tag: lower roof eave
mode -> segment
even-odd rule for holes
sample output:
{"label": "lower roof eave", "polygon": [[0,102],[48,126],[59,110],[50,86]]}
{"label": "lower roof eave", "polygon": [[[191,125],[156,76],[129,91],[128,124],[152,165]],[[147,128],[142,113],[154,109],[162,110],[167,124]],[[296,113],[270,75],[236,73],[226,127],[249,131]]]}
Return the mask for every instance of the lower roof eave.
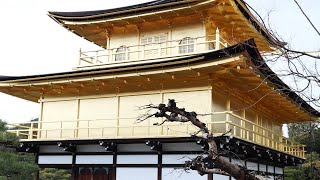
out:
{"label": "lower roof eave", "polygon": [[[263,146],[250,142],[241,139],[233,136],[220,136],[215,138],[219,151],[223,152],[227,152],[231,151],[232,153],[227,156],[238,158],[254,161],[266,163],[278,163],[284,166],[291,166],[303,163],[305,159],[302,157],[295,156],[288,153],[283,152]],[[101,141],[118,144],[144,144],[148,141],[154,142],[158,142],[162,144],[171,143],[195,143],[202,138],[198,137],[172,137],[170,138],[151,138],[119,139],[92,139],[70,140],[34,141],[20,142],[25,145],[32,145],[32,147],[42,146],[49,145],[56,145],[61,142],[62,143],[68,143],[72,144],[76,146],[81,145],[99,145]],[[26,152],[24,149],[18,148],[18,151]],[[189,153],[186,150],[185,153]],[[37,153],[36,151],[32,153]]]}

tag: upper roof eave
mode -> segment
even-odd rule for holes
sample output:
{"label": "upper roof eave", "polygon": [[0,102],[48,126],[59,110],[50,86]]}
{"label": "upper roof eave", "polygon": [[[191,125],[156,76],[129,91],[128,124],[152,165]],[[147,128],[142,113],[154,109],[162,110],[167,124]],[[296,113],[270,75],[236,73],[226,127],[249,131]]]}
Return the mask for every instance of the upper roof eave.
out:
{"label": "upper roof eave", "polygon": [[[63,26],[68,29],[67,24],[70,23],[70,25],[82,24],[86,24],[99,23],[110,20],[115,20],[120,19],[134,15],[135,16],[142,15],[145,13],[150,11],[155,12],[163,10],[169,7],[173,9],[179,7],[187,7],[199,4],[216,2],[218,0],[158,0],[149,2],[135,5],[117,8],[111,9],[91,11],[67,12],[48,12],[48,15],[54,20]],[[242,14],[246,20],[250,23],[257,33],[260,33],[271,46],[276,46],[283,43],[274,38],[266,28],[255,18],[247,7],[243,0],[229,0],[235,4],[235,8],[238,8],[240,14]]]}
{"label": "upper roof eave", "polygon": [[144,3],[128,6],[111,9],[100,10],[90,11],[67,12],[60,12],[50,11],[49,10],[48,15],[56,19],[63,20],[79,21],[83,20],[94,19],[103,17],[107,17],[113,15],[117,15],[118,17],[122,15],[126,15],[128,13],[133,13],[137,14],[141,12],[143,12],[150,9],[156,10],[159,8],[163,8],[171,6],[175,6],[179,5],[186,4],[186,5],[194,2],[200,1],[202,0],[154,0],[156,1],[152,1]]}

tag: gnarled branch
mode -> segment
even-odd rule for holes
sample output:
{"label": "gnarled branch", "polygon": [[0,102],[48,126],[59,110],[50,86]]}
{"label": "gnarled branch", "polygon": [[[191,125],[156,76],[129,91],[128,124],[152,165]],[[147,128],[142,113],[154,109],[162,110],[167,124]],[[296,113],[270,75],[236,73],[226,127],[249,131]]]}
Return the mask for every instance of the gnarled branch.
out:
{"label": "gnarled branch", "polygon": [[160,123],[156,123],[153,125],[161,125],[167,122],[190,122],[201,130],[198,131],[203,133],[202,138],[204,142],[208,144],[208,157],[199,156],[194,159],[190,161],[186,161],[185,165],[187,169],[197,170],[200,175],[208,174],[213,173],[225,175],[229,175],[233,177],[238,180],[260,180],[255,175],[251,174],[247,171],[245,167],[241,167],[230,162],[226,160],[219,154],[217,146],[212,132],[210,132],[205,123],[201,122],[197,117],[197,112],[189,112],[182,108],[178,108],[176,103],[174,99],[169,99],[168,104],[162,104],[156,105],[150,104],[139,108],[147,110],[155,109],[159,110],[155,113],[149,114],[150,111],[148,111],[147,115],[143,115],[138,117],[137,122],[141,122],[149,118],[154,117],[161,117],[166,119]]}

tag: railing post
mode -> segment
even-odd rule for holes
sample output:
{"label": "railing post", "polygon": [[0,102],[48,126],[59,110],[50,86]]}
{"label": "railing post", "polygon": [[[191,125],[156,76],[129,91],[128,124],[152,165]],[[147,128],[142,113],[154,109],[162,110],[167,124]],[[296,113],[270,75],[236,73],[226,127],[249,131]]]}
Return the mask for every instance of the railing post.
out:
{"label": "railing post", "polygon": [[63,128],[62,130],[63,126],[63,122],[61,120],[60,125],[60,138],[62,138],[62,134]]}
{"label": "railing post", "polygon": [[125,53],[125,60],[129,60],[129,50],[128,47]]}
{"label": "railing post", "polygon": [[194,47],[194,52],[198,52],[196,51],[200,48],[196,47],[198,46],[198,38],[195,38],[193,45]]}
{"label": "railing post", "polygon": [[255,139],[255,134],[256,132],[255,131],[256,127],[255,129],[255,124],[253,124],[253,128],[252,141],[255,142],[256,137]]}
{"label": "railing post", "polygon": [[29,135],[28,139],[33,139],[33,123],[31,122],[29,130]]}
{"label": "railing post", "polygon": [[274,149],[275,147],[274,135],[273,131],[271,136],[272,138],[271,142],[272,141],[271,145]]}
{"label": "railing post", "polygon": [[158,46],[158,56],[156,57],[162,57],[162,52],[161,54],[162,50],[162,47],[161,49],[162,43],[160,41],[158,44],[159,48]]}
{"label": "railing post", "polygon": [[140,59],[144,59],[145,57],[145,45],[141,45],[140,48],[139,53],[139,57]]}
{"label": "railing post", "polygon": [[270,133],[271,132],[267,131],[267,146],[270,146]]}
{"label": "railing post", "polygon": [[229,120],[230,122],[230,115],[228,111],[226,114],[226,131],[224,132],[228,132],[230,129]]}
{"label": "railing post", "polygon": [[244,133],[243,128],[244,126],[243,121],[244,120],[240,119],[240,127],[241,125],[240,133],[240,137],[243,138],[244,134],[243,136]]}
{"label": "railing post", "polygon": [[220,32],[217,26],[216,33],[215,47],[215,51],[216,50],[220,49]]}
{"label": "railing post", "polygon": [[111,49],[107,49],[107,62],[112,62],[112,57],[113,59],[112,54],[113,53]]}
{"label": "railing post", "polygon": [[79,52],[78,66],[82,65],[81,64],[81,61],[82,51],[80,47]]}
{"label": "railing post", "polygon": [[263,138],[262,139],[262,144],[265,145],[266,145],[266,137],[265,133],[266,135],[265,130],[264,128],[262,131]]}
{"label": "railing post", "polygon": [[95,61],[96,65],[98,62],[98,56],[99,52],[97,50],[96,53],[95,59],[96,63]]}

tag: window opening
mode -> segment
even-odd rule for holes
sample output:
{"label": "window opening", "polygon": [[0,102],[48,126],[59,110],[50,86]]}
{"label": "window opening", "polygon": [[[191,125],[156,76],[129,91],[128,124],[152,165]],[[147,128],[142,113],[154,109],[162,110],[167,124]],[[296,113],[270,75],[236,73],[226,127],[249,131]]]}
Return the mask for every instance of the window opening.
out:
{"label": "window opening", "polygon": [[120,47],[116,50],[115,61],[122,61],[127,59],[125,58],[129,59],[129,57],[126,57],[126,56],[128,49],[127,47],[123,46]]}
{"label": "window opening", "polygon": [[144,57],[151,57],[162,56],[166,55],[166,50],[167,34],[162,34],[160,35],[150,36],[142,37],[141,40],[141,44],[144,45],[144,49],[145,49],[144,53]]}
{"label": "window opening", "polygon": [[194,38],[187,37],[183,39],[182,39],[179,44],[180,45],[179,48],[179,54],[190,53],[194,52],[194,48],[195,50],[194,45],[195,41]]}

